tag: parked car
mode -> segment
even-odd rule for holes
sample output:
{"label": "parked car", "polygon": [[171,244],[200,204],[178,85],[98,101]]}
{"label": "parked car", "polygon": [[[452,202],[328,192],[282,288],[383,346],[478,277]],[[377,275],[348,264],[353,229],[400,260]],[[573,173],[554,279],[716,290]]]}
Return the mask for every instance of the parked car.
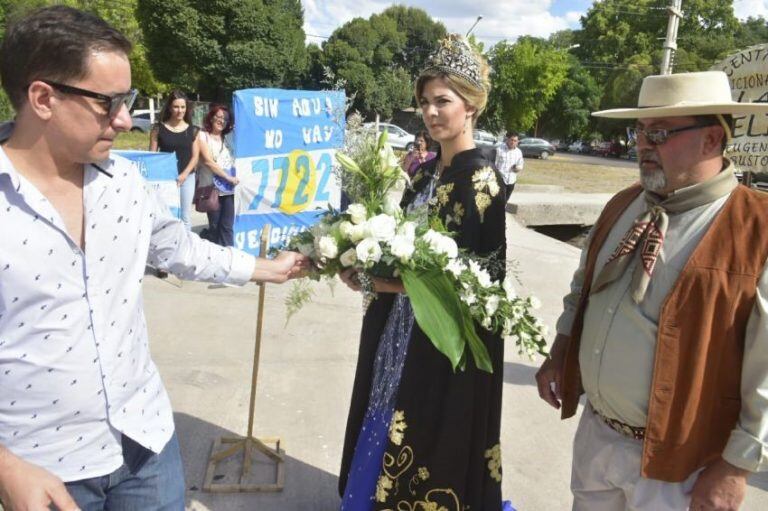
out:
{"label": "parked car", "polygon": [[624,147],[618,142],[604,141],[596,145],[594,149],[594,154],[598,156],[609,157],[614,157],[619,158],[624,152]]}
{"label": "parked car", "polygon": [[[388,132],[387,141],[394,149],[402,149],[409,151],[413,148],[415,139],[414,135],[393,124],[385,123],[379,123],[378,129],[378,133],[382,133],[385,129]],[[373,129],[376,123],[364,123],[364,127]]]}
{"label": "parked car", "polygon": [[589,144],[580,140],[573,141],[568,147],[568,152],[580,154],[587,154],[592,150]]}
{"label": "parked car", "polygon": [[484,146],[489,146],[496,147],[499,143],[497,137],[491,133],[487,131],[479,129],[475,129],[473,132],[473,139],[477,147]]}
{"label": "parked car", "polygon": [[556,148],[546,140],[538,138],[525,138],[520,141],[518,146],[524,157],[535,157],[545,159],[556,153]]}
{"label": "parked car", "polygon": [[134,113],[131,118],[132,120],[132,126],[131,131],[138,131],[144,133],[151,131],[152,124],[150,120],[150,112],[145,112],[143,113]]}

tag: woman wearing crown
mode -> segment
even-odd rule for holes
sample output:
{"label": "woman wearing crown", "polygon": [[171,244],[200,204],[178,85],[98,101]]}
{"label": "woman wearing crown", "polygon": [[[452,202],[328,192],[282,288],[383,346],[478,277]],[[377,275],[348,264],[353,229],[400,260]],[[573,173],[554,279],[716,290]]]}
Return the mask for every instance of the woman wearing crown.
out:
{"label": "woman wearing crown", "polygon": [[[339,487],[344,511],[447,509],[451,511],[497,511],[501,509],[501,466],[499,442],[503,375],[503,343],[499,336],[477,329],[492,359],[493,374],[478,370],[469,356],[464,370],[454,372],[448,359],[439,353],[415,321],[409,300],[400,281],[389,279],[373,279],[378,296],[366,312],[362,330],[358,362],[346,433]],[[486,106],[488,90],[487,63],[459,36],[446,38],[416,81],[415,92],[429,135],[441,145],[436,159],[423,163],[412,179],[413,188],[403,199],[403,208],[428,207],[454,234],[459,246],[488,262],[487,268],[494,279],[503,279],[505,255],[505,196],[502,178],[472,141],[473,125]],[[359,282],[350,271],[341,276],[348,286],[359,290]]]}

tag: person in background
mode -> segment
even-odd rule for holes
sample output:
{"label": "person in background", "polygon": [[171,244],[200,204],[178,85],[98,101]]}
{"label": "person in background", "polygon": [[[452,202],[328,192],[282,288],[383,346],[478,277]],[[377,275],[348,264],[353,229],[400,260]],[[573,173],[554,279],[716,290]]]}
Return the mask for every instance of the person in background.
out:
{"label": "person in background", "polygon": [[517,173],[523,170],[524,162],[523,156],[521,151],[518,147],[519,139],[518,134],[514,132],[507,132],[505,142],[497,146],[495,163],[497,168],[502,175],[506,186],[506,198],[508,200],[515,187],[517,177]]}
{"label": "person in background", "polygon": [[420,165],[435,158],[437,153],[427,150],[431,141],[426,130],[421,130],[416,134],[413,148],[405,157],[402,164],[402,168],[406,171],[409,177],[413,177]]}
{"label": "person in background", "polygon": [[234,126],[234,119],[228,107],[220,104],[212,104],[203,122],[203,128],[198,135],[199,155],[199,163],[197,168],[196,187],[215,185],[219,195],[219,211],[208,212],[210,240],[223,246],[233,246],[234,200],[234,187],[240,182],[234,174],[234,153],[231,134]]}
{"label": "person in background", "polygon": [[197,166],[199,150],[196,140],[199,129],[191,124],[191,110],[187,96],[179,91],[172,91],[168,97],[160,115],[160,121],[150,130],[150,151],[172,152],[176,155],[178,172],[177,183],[180,193],[180,201],[181,219],[187,229],[191,229],[191,212],[195,186],[194,179],[188,179]]}

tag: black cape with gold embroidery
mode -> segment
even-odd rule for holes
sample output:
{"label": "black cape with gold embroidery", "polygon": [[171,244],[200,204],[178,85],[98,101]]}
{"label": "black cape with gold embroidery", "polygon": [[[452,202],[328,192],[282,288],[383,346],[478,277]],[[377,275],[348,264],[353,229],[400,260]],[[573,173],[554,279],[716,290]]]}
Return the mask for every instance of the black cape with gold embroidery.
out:
{"label": "black cape with gold embroidery", "polygon": [[[419,327],[414,323],[394,409],[403,435],[398,444],[389,439],[382,464],[374,510],[431,509],[431,505],[450,511],[499,511],[501,507],[501,465],[499,444],[503,377],[503,341],[499,335],[492,335],[477,325],[476,330],[487,346],[492,361],[493,375],[477,370],[469,355],[465,371],[453,372],[449,360],[437,350]],[[505,233],[505,190],[501,177],[478,148],[458,153],[440,177],[430,208],[440,216],[448,229],[455,232],[458,245],[481,257],[497,254],[499,261],[491,271],[495,280],[503,278],[503,262],[506,254]],[[365,314],[360,341],[359,354],[345,439],[338,491],[343,495],[351,462],[368,403],[375,354],[393,302],[394,294],[380,294]],[[404,205],[427,186],[435,171],[436,159],[423,164],[412,180],[413,189],[404,196]]]}

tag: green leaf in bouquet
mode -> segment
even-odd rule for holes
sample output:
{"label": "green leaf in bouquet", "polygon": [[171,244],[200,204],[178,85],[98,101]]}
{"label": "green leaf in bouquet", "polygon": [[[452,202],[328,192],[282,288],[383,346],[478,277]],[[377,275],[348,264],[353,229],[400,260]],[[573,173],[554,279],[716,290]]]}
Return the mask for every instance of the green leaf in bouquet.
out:
{"label": "green leaf in bouquet", "polygon": [[455,371],[457,367],[464,370],[465,335],[466,329],[463,323],[463,313],[458,296],[447,275],[439,270],[420,272],[405,269],[400,276],[410,299],[416,321],[437,349],[447,357]]}
{"label": "green leaf in bouquet", "polygon": [[465,304],[461,304],[462,313],[461,317],[464,334],[465,337],[476,366],[480,369],[489,373],[493,373],[492,365],[489,354],[485,345],[476,332],[475,325],[469,310]]}

